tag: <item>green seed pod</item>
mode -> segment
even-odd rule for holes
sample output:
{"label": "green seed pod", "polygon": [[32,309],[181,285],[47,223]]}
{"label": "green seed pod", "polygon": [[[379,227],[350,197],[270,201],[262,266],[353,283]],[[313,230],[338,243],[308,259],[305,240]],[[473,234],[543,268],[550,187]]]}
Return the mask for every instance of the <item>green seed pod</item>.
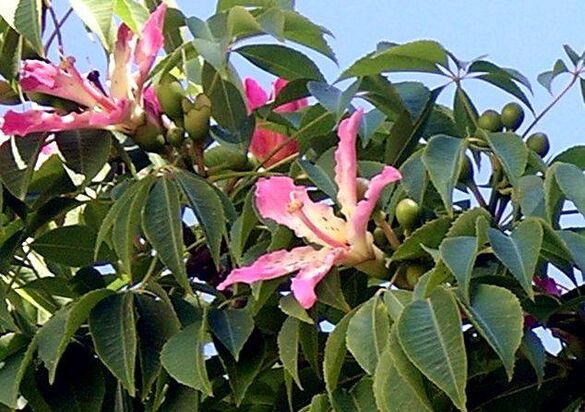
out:
{"label": "green seed pod", "polygon": [[211,113],[211,102],[205,94],[199,94],[196,98],[195,102],[191,103],[187,98],[182,101],[182,107],[184,118],[185,129],[190,137],[193,141],[201,141],[208,137]]}
{"label": "green seed pod", "polygon": [[157,126],[151,123],[146,123],[143,125],[138,127],[133,135],[133,139],[143,150],[156,153],[160,153],[164,149],[165,143],[165,139],[160,130]]}
{"label": "green seed pod", "polygon": [[377,246],[382,248],[388,245],[388,241],[386,236],[385,235],[383,230],[379,227],[376,227],[373,232],[374,242]]}
{"label": "green seed pod", "polygon": [[157,85],[156,92],[157,96],[164,113],[171,119],[176,122],[182,121],[183,114],[181,104],[181,102],[185,94],[184,90],[179,82],[175,80],[163,80]]}
{"label": "green seed pod", "polygon": [[420,207],[414,200],[406,198],[400,201],[396,206],[395,215],[398,222],[405,230],[411,230],[416,224],[418,220],[420,213]]}
{"label": "green seed pod", "polygon": [[412,264],[407,267],[405,275],[408,284],[410,288],[414,288],[418,281],[421,276],[427,271],[425,267],[419,264]]}

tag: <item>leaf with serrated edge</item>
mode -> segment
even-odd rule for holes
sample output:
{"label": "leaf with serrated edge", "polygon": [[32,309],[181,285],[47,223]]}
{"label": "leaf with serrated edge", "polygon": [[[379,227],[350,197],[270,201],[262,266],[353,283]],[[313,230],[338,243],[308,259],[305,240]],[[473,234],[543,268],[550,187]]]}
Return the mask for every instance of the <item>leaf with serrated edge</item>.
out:
{"label": "leaf with serrated edge", "polygon": [[397,324],[398,335],[402,348],[412,363],[430,380],[448,395],[458,409],[466,411],[466,396],[465,389],[467,378],[467,360],[461,327],[461,320],[458,307],[452,293],[439,286],[428,299],[414,301],[404,309]]}
{"label": "leaf with serrated edge", "polygon": [[510,381],[512,378],[515,359],[515,354],[521,343],[523,331],[523,311],[519,301],[513,293],[501,287],[491,285],[481,284],[474,290],[470,303],[462,302],[462,306],[476,329],[486,340],[502,360]]}
{"label": "leaf with serrated edge", "polygon": [[289,316],[283,324],[277,338],[279,356],[286,371],[291,375],[298,387],[302,390],[302,385],[300,381],[298,370],[299,329],[299,320]]}

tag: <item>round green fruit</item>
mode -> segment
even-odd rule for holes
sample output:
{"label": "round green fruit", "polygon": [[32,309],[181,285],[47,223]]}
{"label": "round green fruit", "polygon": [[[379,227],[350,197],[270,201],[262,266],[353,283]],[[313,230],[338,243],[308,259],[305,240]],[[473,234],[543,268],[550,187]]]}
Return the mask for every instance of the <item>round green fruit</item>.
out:
{"label": "round green fruit", "polygon": [[204,161],[205,165],[208,169],[209,174],[214,174],[226,170],[243,171],[248,169],[248,159],[247,155],[235,150],[225,147],[227,146],[218,145],[206,150],[204,154]]}
{"label": "round green fruit", "polygon": [[397,204],[395,214],[397,220],[400,225],[405,229],[409,230],[413,228],[417,222],[420,214],[420,207],[414,200],[406,198],[402,200]]}
{"label": "round green fruit", "polygon": [[518,129],[524,120],[525,114],[523,109],[518,103],[512,102],[504,106],[501,112],[501,121],[503,125],[509,130],[514,131]]}
{"label": "round green fruit", "polygon": [[388,243],[387,237],[385,235],[383,230],[379,227],[378,227],[374,229],[373,235],[374,239],[374,243],[379,247],[384,247],[389,244]]}
{"label": "round green fruit", "polygon": [[479,127],[490,132],[498,132],[502,130],[502,122],[500,114],[496,111],[491,109],[487,109],[489,110],[484,111],[478,119],[477,123]]}
{"label": "round green fruit", "polygon": [[526,143],[527,147],[535,152],[540,156],[543,157],[549,152],[550,148],[550,143],[548,137],[545,133],[539,133],[534,133],[528,137]]}

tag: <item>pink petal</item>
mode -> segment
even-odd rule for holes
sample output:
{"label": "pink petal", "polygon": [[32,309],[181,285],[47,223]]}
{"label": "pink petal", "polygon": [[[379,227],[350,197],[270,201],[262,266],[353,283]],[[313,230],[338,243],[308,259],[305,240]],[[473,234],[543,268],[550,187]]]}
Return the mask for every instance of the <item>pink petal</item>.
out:
{"label": "pink petal", "polygon": [[144,89],[142,99],[143,97],[143,106],[145,111],[151,120],[151,121],[160,119],[162,113],[162,109],[156,93],[153,86]]}
{"label": "pink petal", "polygon": [[250,78],[246,78],[244,81],[244,90],[247,102],[248,112],[250,112],[266,104],[268,100],[268,95],[264,90],[254,79]]}
{"label": "pink petal", "polygon": [[134,56],[135,63],[139,66],[139,78],[137,83],[140,90],[142,85],[147,78],[149,72],[157,56],[158,52],[164,43],[163,28],[167,5],[163,2],[158,7],[149,17],[144,26],[140,38],[137,43]]}
{"label": "pink petal", "polygon": [[[308,105],[308,100],[305,98],[283,104],[275,109],[276,112],[293,112],[302,109]],[[289,82],[279,77],[273,84],[273,92],[272,99],[276,99],[276,98],[284,87]]]}
{"label": "pink petal", "polygon": [[315,288],[320,281],[326,276],[334,265],[338,262],[344,251],[340,249],[322,249],[319,254],[314,255],[310,264],[304,265],[298,274],[292,279],[291,286],[291,290],[295,298],[303,308],[308,309],[314,305],[317,299]]}
{"label": "pink petal", "polygon": [[338,135],[340,139],[338,147],[335,153],[335,180],[339,188],[337,198],[341,207],[341,211],[349,221],[356,206],[357,198],[357,180],[357,159],[356,140],[358,131],[363,113],[363,109],[359,109],[348,118],[342,121],[338,129]]}
{"label": "pink petal", "polygon": [[[346,235],[347,227],[346,222],[335,216],[331,207],[325,204],[313,202],[309,197],[306,188],[302,186],[296,186],[291,178],[282,176],[260,179],[256,186],[256,207],[261,216],[275,221],[292,229],[298,237],[305,237],[308,241],[328,247],[344,247],[347,242]],[[293,207],[295,204],[301,207]]]}
{"label": "pink petal", "polygon": [[[274,150],[288,139],[288,137],[271,130],[265,129],[257,127],[254,132],[249,149],[249,150],[260,162],[264,162],[272,152]],[[265,167],[269,167],[276,163],[277,163],[298,152],[298,143],[296,140],[292,139],[279,150],[270,157],[264,164]]]}
{"label": "pink petal", "polygon": [[131,77],[129,72],[131,67],[131,55],[132,51],[131,42],[134,36],[129,27],[125,24],[121,24],[118,29],[116,42],[114,48],[113,55],[110,62],[110,90],[112,97],[118,99],[131,97]]}
{"label": "pink petal", "polygon": [[402,177],[399,171],[393,167],[389,166],[385,166],[381,173],[373,177],[369,184],[368,188],[365,194],[365,199],[361,200],[357,205],[350,221],[348,238],[353,248],[360,252],[370,251],[372,242],[371,237],[366,236],[368,222],[372,213],[373,212],[382,192],[387,185],[393,182],[399,181]]}
{"label": "pink petal", "polygon": [[217,288],[222,291],[229,286],[236,283],[242,283],[251,284],[258,281],[273,279],[296,271],[305,265],[309,264],[313,261],[314,257],[319,255],[319,251],[309,246],[293,248],[291,251],[284,250],[280,250],[266,254],[261,256],[251,265],[233,270],[228,276]]}
{"label": "pink petal", "polygon": [[21,71],[19,83],[25,92],[38,92],[70,100],[90,108],[100,104],[109,109],[112,105],[110,100],[88,80],[79,73],[74,66],[74,58],[68,58],[63,61],[61,67],[56,66],[52,64],[36,60],[26,60]]}
{"label": "pink petal", "polygon": [[4,121],[2,125],[2,132],[6,134],[10,134],[22,136],[35,132],[52,132],[87,128],[102,129],[111,129],[123,123],[130,115],[130,108],[126,103],[122,103],[116,110],[109,112],[87,111],[80,113],[71,113],[62,116],[55,113],[47,112],[39,110],[32,110],[21,113],[15,112],[11,110],[4,115]]}

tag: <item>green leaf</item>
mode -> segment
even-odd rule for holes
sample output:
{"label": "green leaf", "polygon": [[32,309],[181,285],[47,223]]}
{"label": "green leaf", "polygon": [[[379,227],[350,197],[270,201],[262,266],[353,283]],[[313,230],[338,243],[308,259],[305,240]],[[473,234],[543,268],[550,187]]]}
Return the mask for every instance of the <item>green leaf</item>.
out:
{"label": "green leaf", "polygon": [[244,399],[248,390],[254,382],[261,370],[266,353],[266,344],[264,339],[254,339],[248,341],[241,352],[242,355],[240,361],[236,362],[230,354],[220,346],[217,348],[220,355],[220,359],[229,377],[228,381],[234,395],[236,406],[240,405]]}
{"label": "green leaf", "polygon": [[320,282],[319,282],[316,288],[316,293],[318,297],[318,301],[322,303],[340,310],[346,313],[350,311],[351,309],[345,298],[341,285],[339,273],[336,269],[334,269]]}
{"label": "green leaf", "polygon": [[376,132],[383,124],[387,116],[381,111],[377,109],[373,109],[365,114],[360,125],[359,135],[362,143],[362,147],[366,147]]}
{"label": "green leaf", "polygon": [[373,53],[359,60],[343,72],[339,79],[345,79],[351,77],[373,75],[386,72],[397,72],[401,71],[416,72],[442,73],[437,66],[447,67],[447,54],[444,48],[438,43],[434,41],[424,40],[420,40],[399,45],[392,44],[388,47],[381,51]]}
{"label": "green leaf", "polygon": [[327,394],[319,394],[312,397],[310,405],[306,408],[302,409],[301,412],[328,412],[332,409]]}
{"label": "green leaf", "polygon": [[428,222],[413,232],[412,235],[405,239],[401,246],[394,253],[391,258],[392,261],[412,260],[428,256],[426,251],[421,247],[423,245],[429,248],[438,248],[445,235],[449,229],[450,223],[449,219],[445,218],[440,218]]}
{"label": "green leaf", "polygon": [[466,411],[466,396],[465,389],[467,377],[467,363],[459,310],[453,295],[440,286],[431,295],[428,299],[414,301],[404,309],[397,324],[398,335],[402,348],[412,363],[430,380],[448,395],[458,409]]}
{"label": "green leaf", "polygon": [[85,178],[84,183],[89,183],[102,169],[107,161],[110,154],[111,144],[111,138],[109,132],[102,130],[83,130],[66,131],[55,134],[55,140],[61,153],[65,159],[65,164],[76,173],[82,174]]}
{"label": "green leaf", "polygon": [[174,175],[179,185],[187,199],[198,221],[201,225],[205,234],[207,243],[217,266],[219,266],[220,250],[222,239],[225,232],[225,224],[226,218],[223,205],[218,195],[210,184],[202,178],[183,171],[175,170]]}
{"label": "green leaf", "polygon": [[282,45],[272,44],[266,44],[262,45],[254,45],[244,46],[237,49],[235,51],[260,68],[278,77],[281,77],[287,80],[304,79],[308,79],[321,81],[325,80],[317,65],[305,55],[300,52]]}
{"label": "green leaf", "polygon": [[142,217],[142,224],[145,236],[156,250],[158,258],[167,266],[181,286],[188,291],[190,288],[183,257],[184,249],[182,232],[181,209],[178,190],[174,182],[163,176],[154,186],[150,192],[144,206]]}
{"label": "green leaf", "polygon": [[525,332],[521,343],[520,350],[524,356],[528,359],[535,371],[538,381],[538,388],[542,385],[544,378],[546,357],[544,345],[538,336],[533,331],[528,329]]}
{"label": "green leaf", "polygon": [[[202,74],[202,85],[205,93],[210,99],[212,103],[211,108],[211,112],[213,117],[221,127],[225,128],[232,133],[238,133],[247,120],[247,111],[245,102],[238,88],[230,82],[223,79],[220,74],[210,64],[204,64]],[[240,146],[247,148],[249,142],[244,139],[240,140]],[[239,136],[243,138],[247,136]]]}
{"label": "green leaf", "polygon": [[44,56],[44,51],[42,41],[41,24],[42,4],[42,0],[6,0],[0,8],[0,16],[15,30],[30,42],[31,46],[39,56]]}
{"label": "green leaf", "polygon": [[36,340],[33,339],[26,350],[14,354],[7,358],[3,359],[0,369],[0,406],[3,404],[14,409],[17,408],[17,403],[19,395],[19,387],[27,369],[31,363],[36,349]]}
{"label": "green leaf", "polygon": [[317,164],[313,164],[307,160],[299,159],[297,163],[315,185],[328,196],[332,199],[335,199],[337,195],[337,186],[329,175],[324,171],[322,167]]}
{"label": "green leaf", "polygon": [[300,323],[298,319],[290,316],[284,322],[280,331],[279,331],[277,340],[279,356],[285,369],[292,377],[300,389],[302,389],[302,385],[300,381],[298,370],[298,353],[300,329]]}
{"label": "green leaf", "polygon": [[509,381],[513,375],[515,359],[515,354],[521,343],[523,332],[523,311],[519,301],[513,293],[501,287],[485,284],[481,284],[475,289],[470,303],[462,302],[463,307],[468,317],[478,332],[491,346],[501,359],[505,367]]}
{"label": "green leaf", "polygon": [[419,204],[423,204],[425,192],[426,192],[429,180],[426,168],[422,159],[422,151],[418,151],[413,154],[404,162],[400,168],[401,173],[403,177],[400,183],[410,198]]}
{"label": "green leaf", "polygon": [[114,4],[116,0],[70,0],[70,3],[75,12],[90,30],[96,34],[106,49],[111,50],[113,43],[113,27],[112,23],[114,10]]}
{"label": "green leaf", "polygon": [[390,327],[390,322],[384,305],[376,295],[359,308],[349,322],[346,337],[346,341],[347,347],[360,366],[369,374],[373,375],[380,356],[385,348]]}
{"label": "green leaf", "polygon": [[345,316],[342,320],[337,323],[334,330],[330,333],[325,346],[323,365],[323,374],[326,388],[328,393],[332,393],[337,387],[339,376],[344,363],[347,350],[346,345],[346,335],[350,321],[355,313],[355,309],[347,314]]}
{"label": "green leaf", "polygon": [[546,219],[544,186],[543,180],[541,177],[534,175],[527,175],[520,178],[518,182],[516,195],[523,214],[527,217],[539,217]]}
{"label": "green leaf", "polygon": [[571,256],[576,266],[583,272],[585,272],[585,236],[569,231],[558,231],[556,232],[563,241]]}
{"label": "green leaf", "polygon": [[574,165],[578,167],[583,170],[585,170],[585,146],[581,145],[577,145],[569,148],[559,154],[554,158],[550,162],[551,165],[558,162],[569,163]]}
{"label": "green leaf", "polygon": [[[475,207],[476,208],[467,209],[456,218],[451,227],[447,233],[447,237],[470,236],[481,236],[477,231],[477,222],[479,218],[491,219],[489,212],[483,208]],[[480,240],[479,244],[483,244]]]}
{"label": "green leaf", "polygon": [[32,249],[47,259],[55,262],[74,267],[82,267],[95,263],[94,254],[96,239],[96,235],[89,227],[80,225],[73,225],[60,227],[47,232],[36,239],[31,245]]}
{"label": "green leaf", "polygon": [[535,272],[542,244],[543,236],[543,230],[540,224],[534,220],[526,220],[519,224],[509,237],[503,234],[498,230],[491,228],[489,230],[489,237],[494,253],[498,258],[510,271],[520,284],[531,299],[535,296],[532,287],[532,278]]}
{"label": "green leaf", "polygon": [[576,166],[571,164],[561,163],[557,163],[555,174],[556,180],[560,188],[565,195],[567,199],[574,203],[575,206],[581,214],[585,215],[585,176],[583,175],[583,171]]}
{"label": "green leaf", "polygon": [[310,92],[326,110],[334,114],[338,120],[342,117],[350,105],[352,100],[359,88],[359,81],[352,83],[346,90],[342,91],[336,87],[321,81],[311,81],[307,83],[307,88]]}
{"label": "green leaf", "polygon": [[335,55],[325,39],[323,34],[331,34],[321,26],[317,25],[302,15],[292,10],[284,10],[284,29],[283,34],[286,39],[310,48],[320,53],[337,63]]}
{"label": "green leaf", "polygon": [[214,309],[209,312],[208,319],[208,325],[213,333],[230,352],[237,362],[239,359],[239,354],[252,332],[254,327],[254,321],[250,315],[246,310],[236,309],[226,309],[220,310]]}
{"label": "green leaf", "polygon": [[457,87],[456,91],[454,95],[453,112],[454,120],[460,132],[464,136],[468,136],[475,131],[477,120],[479,115],[475,106],[465,91],[461,87]]}
{"label": "green leaf", "polygon": [[376,406],[372,387],[373,383],[372,379],[369,377],[364,377],[353,386],[349,392],[343,388],[339,388],[332,394],[331,399],[333,410],[337,412],[351,412],[374,411],[376,410]]}
{"label": "green leaf", "polygon": [[128,391],[133,397],[136,391],[135,380],[135,367],[137,348],[137,341],[133,300],[133,293],[124,293],[110,296],[103,299],[91,310],[89,321],[90,330],[97,355],[101,360]]}
{"label": "green leaf", "polygon": [[140,190],[125,203],[123,210],[121,209],[113,224],[112,235],[112,244],[121,262],[121,268],[126,273],[132,275],[132,259],[135,252],[135,243],[136,239],[139,235],[142,221],[142,211],[151,188],[155,180],[148,179],[144,184],[140,186]]}
{"label": "green leaf", "polygon": [[444,135],[435,135],[429,142],[425,148],[422,155],[422,160],[425,165],[431,180],[441,197],[449,215],[453,214],[452,196],[455,185],[457,181],[463,160],[465,148],[465,140]]}
{"label": "green leaf", "polygon": [[38,155],[45,139],[44,134],[29,134],[25,139],[13,137],[0,145],[0,179],[7,190],[20,200],[24,200],[27,193],[28,187],[33,175],[35,165],[37,161]]}
{"label": "green leaf", "polygon": [[469,302],[469,287],[473,269],[478,250],[478,243],[476,237],[468,236],[462,236],[460,237],[454,237],[446,238],[441,244],[439,250],[441,259],[454,276],[460,289],[460,292],[465,302]]}
{"label": "green leaf", "polygon": [[141,30],[149,15],[148,9],[141,4],[133,0],[115,0],[114,8],[114,12],[135,34],[140,34]]}
{"label": "green leaf", "polygon": [[49,383],[53,383],[55,379],[58,363],[65,350],[75,333],[79,328],[87,319],[91,311],[99,302],[112,294],[111,290],[103,289],[99,289],[88,293],[75,302],[68,306],[61,309],[50,318],[37,333],[38,349],[39,358],[44,362],[49,374]]}
{"label": "green leaf", "polygon": [[321,331],[319,326],[303,322],[299,324],[299,339],[303,356],[303,357],[319,377],[321,377],[320,346],[319,340]]}
{"label": "green leaf", "polygon": [[168,373],[176,380],[180,383],[210,396],[212,395],[212,389],[205,366],[205,360],[203,350],[205,334],[205,325],[203,321],[199,319],[187,326],[181,331],[168,340],[161,352],[161,362]]}
{"label": "green leaf", "polygon": [[513,186],[517,185],[519,179],[525,171],[528,159],[528,150],[521,138],[517,134],[506,132],[504,133],[485,133],[484,135],[490,146],[502,164],[504,170],[510,181]]}
{"label": "green leaf", "polygon": [[290,294],[283,297],[279,300],[279,308],[286,314],[308,324],[315,324],[314,320],[311,318],[307,312],[298,302],[293,296],[294,295]]}
{"label": "green leaf", "polygon": [[233,6],[228,12],[226,25],[227,37],[236,39],[241,38],[261,32],[261,27],[254,17],[245,7],[239,6]]}
{"label": "green leaf", "polygon": [[386,290],[384,294],[384,302],[386,306],[387,311],[390,317],[393,321],[397,321],[405,306],[407,306],[413,299],[413,293],[408,290],[397,289],[395,290]]}

